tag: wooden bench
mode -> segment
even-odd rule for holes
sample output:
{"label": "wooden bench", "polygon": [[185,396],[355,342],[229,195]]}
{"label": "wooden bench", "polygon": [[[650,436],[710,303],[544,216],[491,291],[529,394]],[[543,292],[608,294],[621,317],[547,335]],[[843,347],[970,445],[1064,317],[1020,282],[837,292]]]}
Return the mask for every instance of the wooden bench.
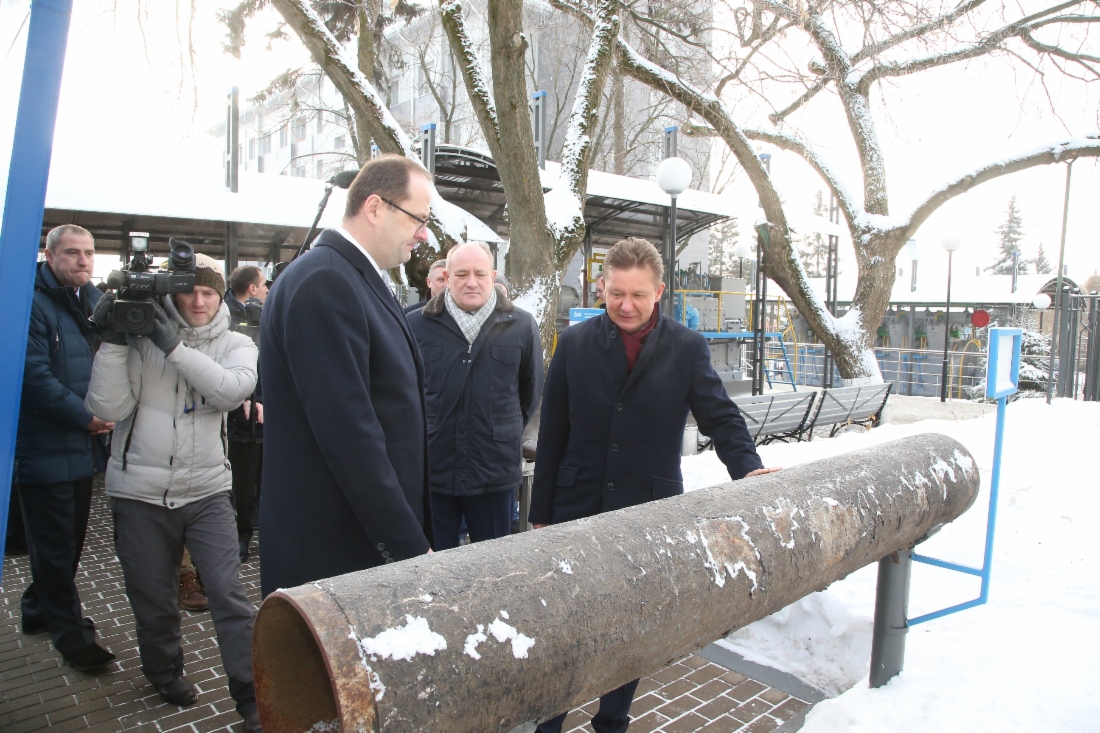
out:
{"label": "wooden bench", "polygon": [[867,424],[877,421],[890,393],[891,383],[832,388],[821,391],[817,400],[817,406],[807,428],[809,439],[812,439],[814,428],[832,425],[830,438],[843,426],[853,424]]}
{"label": "wooden bench", "polygon": [[799,393],[781,393],[739,397],[733,401],[744,418],[751,435],[758,445],[764,445],[773,441],[800,441],[807,428],[809,416],[814,405],[816,393],[811,391]]}

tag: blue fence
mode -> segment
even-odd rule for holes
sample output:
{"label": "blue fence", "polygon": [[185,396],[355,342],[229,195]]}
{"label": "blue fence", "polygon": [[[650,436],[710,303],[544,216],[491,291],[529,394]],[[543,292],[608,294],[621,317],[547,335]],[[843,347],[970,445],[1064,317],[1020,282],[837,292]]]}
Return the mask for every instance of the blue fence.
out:
{"label": "blue fence", "polygon": [[[894,384],[891,394],[938,397],[940,393],[943,361],[942,351],[883,348],[876,348],[875,353],[884,381]],[[967,390],[980,382],[984,376],[984,353],[970,352],[949,352],[949,397],[969,399]],[[794,348],[788,343],[788,351],[792,359],[797,384],[816,387],[824,387],[825,347],[819,344],[801,344]],[[840,373],[834,366],[833,386],[841,385]]]}

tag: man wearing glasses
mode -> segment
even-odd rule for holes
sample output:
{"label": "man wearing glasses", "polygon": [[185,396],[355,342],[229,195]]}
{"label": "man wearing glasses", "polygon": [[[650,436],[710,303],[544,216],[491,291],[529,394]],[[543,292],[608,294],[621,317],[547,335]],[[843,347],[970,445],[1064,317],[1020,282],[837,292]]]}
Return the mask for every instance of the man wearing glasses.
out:
{"label": "man wearing glasses", "polygon": [[433,188],[431,174],[410,158],[391,155],[368,161],[350,187],[342,226],[322,232],[309,252],[293,262],[274,284],[266,302],[261,329],[262,351],[260,365],[265,392],[265,444],[260,525],[263,557],[261,579],[263,594],[429,552],[432,534],[428,484],[426,415],[423,394],[423,363],[405,317],[382,272],[408,261],[414,248],[425,239]]}

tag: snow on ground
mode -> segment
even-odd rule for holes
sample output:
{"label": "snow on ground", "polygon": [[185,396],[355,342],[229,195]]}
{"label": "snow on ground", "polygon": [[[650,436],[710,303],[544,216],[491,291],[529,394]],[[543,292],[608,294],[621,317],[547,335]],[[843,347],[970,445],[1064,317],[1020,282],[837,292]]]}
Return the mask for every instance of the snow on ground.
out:
{"label": "snow on ground", "polygon": [[[789,672],[835,697],[817,705],[806,718],[805,733],[972,731],[1100,731],[1100,584],[1095,561],[1095,526],[1100,513],[1096,452],[1100,447],[1100,404],[1056,400],[1052,407],[1040,400],[1023,400],[1008,406],[1000,501],[989,604],[911,627],[908,635],[904,671],[883,688],[872,690],[867,687],[877,566],[871,565],[720,642],[749,659]],[[775,444],[759,449],[766,465],[790,466],[920,433],[937,431],[959,440],[972,452],[981,471],[981,493],[974,507],[917,549],[920,553],[977,567],[981,565],[992,465],[995,413],[979,419],[956,422],[931,420],[799,444]],[[910,618],[978,597],[979,578],[914,563],[909,612]],[[713,451],[684,460],[685,485],[689,491],[718,483],[728,477]]]}

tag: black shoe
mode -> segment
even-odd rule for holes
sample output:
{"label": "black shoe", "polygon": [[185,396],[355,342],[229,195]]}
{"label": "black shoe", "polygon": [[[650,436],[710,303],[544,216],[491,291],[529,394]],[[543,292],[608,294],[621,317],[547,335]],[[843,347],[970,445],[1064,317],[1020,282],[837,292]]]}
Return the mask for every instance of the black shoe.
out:
{"label": "black shoe", "polygon": [[197,701],[198,693],[197,689],[188,681],[182,676],[176,678],[164,685],[156,685],[156,690],[163,700],[171,704],[183,707],[189,706],[193,704]]}
{"label": "black shoe", "polygon": [[242,716],[244,721],[244,729],[245,733],[262,733],[262,729],[258,709],[254,708],[252,710]]}
{"label": "black shoe", "polygon": [[241,539],[239,542],[239,554],[240,562],[243,563],[247,561],[250,555],[249,546],[251,540]]}
{"label": "black shoe", "polygon": [[108,665],[117,658],[114,654],[95,643],[91,643],[73,652],[63,654],[64,660],[71,666],[81,671],[93,671]]}
{"label": "black shoe", "polygon": [[41,616],[37,617],[23,617],[21,625],[21,630],[24,635],[33,635],[48,632],[48,623],[44,617]]}

